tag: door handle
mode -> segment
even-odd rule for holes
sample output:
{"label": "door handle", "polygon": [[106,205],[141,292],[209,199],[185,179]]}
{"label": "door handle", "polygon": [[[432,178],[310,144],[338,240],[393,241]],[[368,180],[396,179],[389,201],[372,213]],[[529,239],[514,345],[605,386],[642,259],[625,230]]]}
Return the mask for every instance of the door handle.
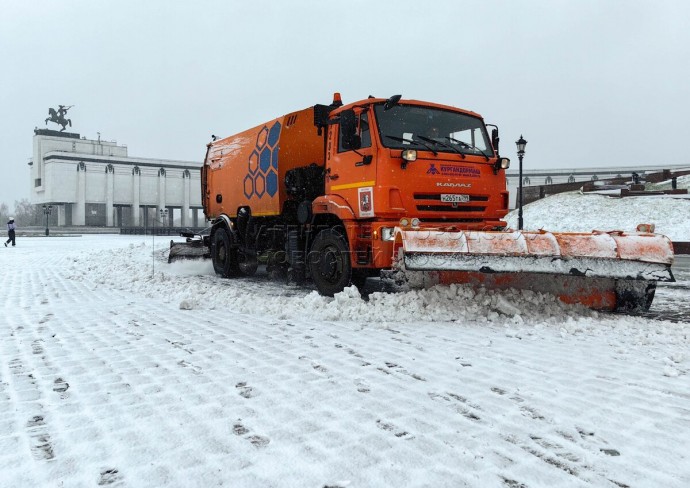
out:
{"label": "door handle", "polygon": [[368,165],[372,163],[373,157],[372,155],[364,155],[362,161],[356,163],[355,166],[359,166]]}

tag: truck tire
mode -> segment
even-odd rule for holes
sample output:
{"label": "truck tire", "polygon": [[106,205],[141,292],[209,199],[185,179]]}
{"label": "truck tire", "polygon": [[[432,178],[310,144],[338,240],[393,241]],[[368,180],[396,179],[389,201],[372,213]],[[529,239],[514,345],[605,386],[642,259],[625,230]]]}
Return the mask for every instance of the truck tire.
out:
{"label": "truck tire", "polygon": [[351,284],[352,270],[350,254],[348,244],[342,233],[334,229],[327,229],[320,232],[314,240],[310,249],[308,261],[309,269],[312,279],[319,293],[325,296],[332,296]]}
{"label": "truck tire", "polygon": [[242,276],[253,276],[256,272],[258,268],[258,261],[255,253],[249,253],[240,251],[236,251],[236,256],[238,273]]}
{"label": "truck tire", "polygon": [[234,277],[238,275],[239,271],[237,259],[237,250],[231,246],[230,236],[225,228],[221,228],[216,230],[213,236],[211,256],[214,270],[217,274],[223,277]]}

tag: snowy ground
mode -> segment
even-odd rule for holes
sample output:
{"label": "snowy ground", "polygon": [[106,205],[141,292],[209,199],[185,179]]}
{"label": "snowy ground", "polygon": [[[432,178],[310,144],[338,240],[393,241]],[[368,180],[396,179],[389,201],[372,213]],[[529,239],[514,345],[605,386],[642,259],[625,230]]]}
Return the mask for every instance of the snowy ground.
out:
{"label": "snowy ground", "polygon": [[[661,287],[654,304],[655,318],[598,314],[527,293],[479,294],[456,287],[394,294],[374,293],[365,301],[353,289],[329,300],[308,289],[282,286],[259,277],[247,281],[215,278],[208,263],[166,263],[167,239],[136,236],[20,238],[15,249],[0,248],[3,284],[0,349],[0,485],[4,487],[158,486],[309,487],[538,487],[542,486],[689,487],[690,465],[686,439],[690,438],[690,317],[680,306],[688,301],[688,275],[680,273],[681,287]],[[677,318],[664,321],[665,312]]]}

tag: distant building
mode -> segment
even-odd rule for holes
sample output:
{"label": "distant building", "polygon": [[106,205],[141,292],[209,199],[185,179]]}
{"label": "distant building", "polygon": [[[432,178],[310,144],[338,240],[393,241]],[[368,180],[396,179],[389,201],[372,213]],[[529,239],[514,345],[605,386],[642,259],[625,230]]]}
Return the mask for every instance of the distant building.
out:
{"label": "distant building", "polygon": [[176,225],[197,227],[204,222],[201,203],[200,176],[201,162],[180,161],[129,157],[126,146],[107,141],[86,139],[78,134],[44,129],[35,129],[33,140],[33,158],[29,163],[31,170],[31,204],[52,205],[54,212],[57,208],[58,226],[99,226],[116,227],[131,226]]}

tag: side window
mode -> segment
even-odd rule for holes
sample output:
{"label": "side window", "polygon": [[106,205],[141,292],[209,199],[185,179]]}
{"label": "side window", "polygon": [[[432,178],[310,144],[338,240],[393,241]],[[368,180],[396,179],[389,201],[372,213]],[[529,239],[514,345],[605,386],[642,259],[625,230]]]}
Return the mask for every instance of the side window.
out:
{"label": "side window", "polygon": [[371,147],[371,134],[368,121],[368,113],[363,113],[360,118],[359,127],[360,134],[361,138],[361,148],[366,148]]}
{"label": "side window", "polygon": [[[368,120],[368,115],[365,111],[358,119],[357,126],[357,134],[360,138],[361,144],[359,148],[366,148],[371,147],[371,134],[369,125]],[[338,138],[338,153],[350,151],[352,149],[347,149],[343,148],[342,144],[343,136],[342,132],[342,128],[339,127]]]}

